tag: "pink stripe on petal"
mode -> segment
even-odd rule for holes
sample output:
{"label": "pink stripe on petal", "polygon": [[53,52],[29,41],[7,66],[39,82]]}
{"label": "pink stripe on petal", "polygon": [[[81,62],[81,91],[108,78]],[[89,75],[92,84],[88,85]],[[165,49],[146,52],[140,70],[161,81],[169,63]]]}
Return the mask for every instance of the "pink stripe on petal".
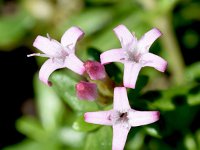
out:
{"label": "pink stripe on petal", "polygon": [[65,67],[66,67],[78,74],[82,75],[84,73],[85,69],[83,65],[83,62],[74,54],[70,54],[70,55],[66,57],[65,62]]}
{"label": "pink stripe on petal", "polygon": [[125,63],[124,66],[124,71],[123,82],[125,87],[130,88],[135,88],[137,77],[138,79],[138,75],[141,68],[142,67],[141,64],[137,63],[133,63],[129,62],[131,63]]}
{"label": "pink stripe on petal", "polygon": [[110,111],[104,111],[92,112],[88,112],[84,114],[84,120],[89,123],[91,123],[103,125],[112,125],[111,114],[112,114],[112,110],[108,110]]}
{"label": "pink stripe on petal", "polygon": [[116,110],[120,112],[126,112],[130,109],[129,100],[128,102],[127,92],[125,87],[118,87],[114,88],[114,103],[113,101],[114,105],[113,103],[114,107],[114,110]]}
{"label": "pink stripe on petal", "polygon": [[113,126],[113,139],[112,146],[112,150],[123,150],[127,139],[128,134],[130,130],[130,127],[123,126],[123,124],[117,124]]}
{"label": "pink stripe on petal", "polygon": [[121,25],[117,26],[115,29],[114,27],[114,31],[119,40],[120,40],[122,48],[124,48],[124,49],[133,47],[133,44],[136,44],[137,40],[135,36],[125,27],[127,26]]}
{"label": "pink stripe on petal", "polygon": [[162,35],[162,34],[159,29],[155,28],[152,29],[144,34],[140,40],[138,42],[138,48],[141,53],[145,53],[149,51],[149,49],[155,40]]}
{"label": "pink stripe on petal", "polygon": [[52,59],[48,59],[42,66],[39,72],[39,79],[47,85],[50,86],[52,85],[50,81],[48,81],[48,79],[52,72],[53,72],[58,69],[63,68],[63,66],[57,63],[54,63]]}
{"label": "pink stripe on petal", "polygon": [[61,43],[64,47],[68,47],[70,49],[74,51],[75,49],[76,42],[84,36],[84,33],[80,28],[76,27],[72,27],[68,29],[63,35],[61,39]]}
{"label": "pink stripe on petal", "polygon": [[155,122],[160,119],[159,118],[160,113],[157,111],[140,111],[132,110],[128,112],[129,123],[134,127],[134,126],[138,126],[150,124]]}
{"label": "pink stripe on petal", "polygon": [[104,52],[100,55],[101,63],[101,64],[105,64],[113,62],[123,62],[127,57],[126,52],[122,49],[112,49]]}
{"label": "pink stripe on petal", "polygon": [[153,67],[159,71],[164,72],[166,69],[167,65],[167,61],[166,61],[162,58],[154,54],[150,53],[145,53],[147,54],[142,55],[141,60],[143,62],[143,66],[146,66]]}
{"label": "pink stripe on petal", "polygon": [[61,53],[63,48],[62,47],[59,42],[56,42],[58,41],[52,39],[52,40],[49,39],[45,37],[41,36],[37,36],[37,37],[34,42],[33,45],[35,47],[40,50],[44,53],[50,56],[57,57],[59,57],[63,54]]}

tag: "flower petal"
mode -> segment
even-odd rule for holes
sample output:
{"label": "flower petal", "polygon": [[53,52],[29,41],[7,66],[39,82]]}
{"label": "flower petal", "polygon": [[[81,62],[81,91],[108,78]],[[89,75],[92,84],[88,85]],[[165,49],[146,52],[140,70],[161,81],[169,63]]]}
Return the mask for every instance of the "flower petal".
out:
{"label": "flower petal", "polygon": [[88,112],[84,114],[84,120],[89,123],[91,123],[103,125],[112,125],[111,114],[112,114],[112,110],[108,110],[110,111],[104,111],[92,112]]}
{"label": "flower petal", "polygon": [[130,130],[130,127],[125,127],[121,124],[117,124],[113,126],[113,139],[112,146],[112,150],[123,150],[125,145],[128,134]]}
{"label": "flower petal", "polygon": [[141,53],[145,53],[149,51],[149,49],[155,40],[162,35],[162,34],[159,29],[155,28],[152,29],[144,34],[140,40],[138,42],[138,48]]}
{"label": "flower petal", "polygon": [[58,42],[55,40],[46,38],[46,37],[41,36],[37,36],[37,37],[34,42],[33,45],[35,47],[40,50],[44,53],[50,56],[54,57],[58,57],[62,56],[62,51],[63,49],[59,42]]}
{"label": "flower petal", "polygon": [[164,72],[166,69],[167,65],[167,61],[166,61],[162,58],[154,54],[150,53],[147,53],[143,55],[142,54],[141,61],[143,64],[143,66],[148,66],[153,67],[159,71]]}
{"label": "flower petal", "polygon": [[120,41],[122,48],[126,49],[127,48],[133,47],[133,45],[137,43],[137,40],[135,36],[125,27],[127,26],[121,25],[117,26],[115,29],[114,27],[114,31],[116,35]]}
{"label": "flower petal", "polygon": [[83,62],[74,54],[70,54],[65,60],[65,67],[66,67],[75,72],[76,73],[80,74],[81,75],[84,73],[85,69],[83,65]]}
{"label": "flower petal", "polygon": [[76,27],[72,27],[68,29],[63,35],[61,39],[61,43],[63,46],[68,48],[74,52],[75,50],[75,48],[76,42],[84,36],[84,33],[80,28]]}
{"label": "flower petal", "polygon": [[159,121],[159,117],[160,113],[157,111],[137,111],[132,109],[132,111],[131,109],[128,113],[129,122],[131,125],[132,126],[137,126],[146,125],[157,121],[158,119]]}
{"label": "flower petal", "polygon": [[124,71],[123,82],[125,87],[131,88],[135,88],[136,81],[138,77],[139,72],[141,68],[142,67],[140,63],[134,63],[128,62],[124,64]]}
{"label": "flower petal", "polygon": [[126,111],[130,109],[129,100],[128,102],[127,92],[125,87],[117,87],[115,88],[114,89],[114,105],[113,103],[114,107],[114,110],[116,110],[123,113],[124,112],[128,112]]}
{"label": "flower petal", "polygon": [[48,82],[48,79],[52,72],[56,70],[64,67],[64,66],[60,64],[55,62],[51,59],[48,59],[42,66],[39,72],[39,79],[43,82],[49,86],[53,85],[52,84],[49,80]]}
{"label": "flower petal", "polygon": [[125,60],[127,56],[125,51],[122,49],[112,49],[104,52],[100,55],[101,63],[102,64],[106,64],[112,62],[123,62],[123,60]]}

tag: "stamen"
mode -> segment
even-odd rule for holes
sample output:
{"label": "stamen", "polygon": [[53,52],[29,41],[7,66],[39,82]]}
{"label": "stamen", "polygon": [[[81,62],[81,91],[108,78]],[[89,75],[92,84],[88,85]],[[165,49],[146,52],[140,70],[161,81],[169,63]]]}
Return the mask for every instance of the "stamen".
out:
{"label": "stamen", "polygon": [[51,57],[45,54],[38,53],[35,53],[27,55],[27,57],[37,56],[44,57],[49,57],[47,58]]}
{"label": "stamen", "polygon": [[51,42],[52,39],[48,33],[47,32],[47,37]]}

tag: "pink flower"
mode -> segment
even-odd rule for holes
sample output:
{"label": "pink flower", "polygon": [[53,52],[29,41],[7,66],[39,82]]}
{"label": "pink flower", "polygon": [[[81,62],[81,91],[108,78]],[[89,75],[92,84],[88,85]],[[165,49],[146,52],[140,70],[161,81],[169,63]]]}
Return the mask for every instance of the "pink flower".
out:
{"label": "pink flower", "polygon": [[136,81],[140,70],[143,67],[148,66],[153,67],[159,71],[164,72],[166,68],[167,64],[167,62],[163,59],[155,54],[149,53],[149,49],[153,42],[160,36],[161,36],[161,32],[158,29],[154,28],[144,34],[144,36],[139,40],[132,34],[129,31],[124,25],[118,25],[114,30],[115,33],[119,40],[120,40],[122,48],[109,50],[101,54],[101,62],[102,64],[106,64],[112,62],[119,62],[124,63],[124,76],[123,78],[124,86],[130,88],[135,88]]}
{"label": "pink flower", "polygon": [[77,84],[76,85],[76,94],[79,99],[92,101],[96,99],[98,95],[97,91],[97,87],[96,84],[83,81],[81,81]]}
{"label": "pink flower", "polygon": [[85,69],[88,74],[92,80],[100,80],[105,78],[106,76],[106,72],[104,66],[100,63],[96,61],[94,61],[88,60],[90,61],[86,61],[84,64]]}
{"label": "pink flower", "polygon": [[90,123],[113,126],[113,135],[112,150],[123,150],[124,146],[125,145],[128,133],[132,127],[144,125],[152,123],[158,120],[159,118],[159,112],[157,111],[139,111],[132,109],[131,108],[129,104],[127,95],[125,87],[116,87],[114,90],[114,101],[113,108],[112,110],[95,112],[89,112],[85,113],[84,117],[86,122]]}
{"label": "pink flower", "polygon": [[61,43],[55,40],[50,38],[48,34],[47,37],[39,36],[34,40],[33,46],[42,51],[45,54],[36,53],[28,55],[28,57],[32,56],[36,56],[47,57],[49,58],[42,66],[39,72],[39,77],[41,81],[50,86],[52,85],[50,81],[48,81],[48,79],[52,72],[58,69],[67,67],[68,68],[73,71],[81,75],[84,73],[85,69],[83,65],[83,62],[80,61],[75,54],[75,46],[77,41],[82,37],[83,37],[84,33],[82,30],[77,27],[70,27],[64,34],[61,39]]}

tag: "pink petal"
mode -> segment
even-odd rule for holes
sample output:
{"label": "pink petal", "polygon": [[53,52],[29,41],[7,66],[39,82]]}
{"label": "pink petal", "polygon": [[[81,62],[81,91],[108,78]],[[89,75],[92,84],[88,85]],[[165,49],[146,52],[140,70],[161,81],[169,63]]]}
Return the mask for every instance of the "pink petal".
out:
{"label": "pink petal", "polygon": [[49,81],[48,80],[48,79],[52,72],[53,72],[58,69],[63,68],[64,66],[58,63],[54,62],[53,61],[52,59],[48,59],[42,66],[39,72],[39,79],[47,85],[50,86],[53,84]]}
{"label": "pink petal", "polygon": [[92,112],[88,112],[84,114],[84,118],[86,122],[95,124],[106,125],[112,125],[111,117],[112,111],[113,110],[108,110],[110,111],[104,111]]}
{"label": "pink petal", "polygon": [[45,37],[41,36],[37,36],[37,37],[34,42],[33,45],[35,47],[40,50],[44,53],[50,56],[54,57],[58,57],[62,56],[62,53],[63,49],[59,42],[56,42],[58,41],[52,39],[52,40],[49,39]]}
{"label": "pink petal", "polygon": [[141,60],[143,62],[143,66],[148,66],[153,67],[159,71],[164,72],[166,69],[167,65],[167,61],[166,61],[162,58],[154,54],[150,53],[145,53],[147,54],[142,55]]}
{"label": "pink petal", "polygon": [[115,29],[114,27],[114,31],[119,40],[120,40],[122,48],[124,48],[124,49],[133,47],[133,45],[137,43],[137,39],[136,38],[126,27],[127,26],[121,25],[117,26]]}
{"label": "pink petal", "polygon": [[148,52],[150,47],[156,39],[162,35],[162,33],[156,28],[154,28],[144,34],[142,38],[138,41],[138,48],[141,53],[145,53]]}
{"label": "pink petal", "polygon": [[128,134],[130,130],[130,127],[123,126],[123,124],[117,124],[113,126],[113,139],[112,146],[112,150],[123,150],[127,139]]}
{"label": "pink petal", "polygon": [[132,110],[128,112],[129,124],[130,122],[131,126],[138,126],[150,124],[155,122],[160,119],[159,118],[160,113],[157,111],[140,111]]}
{"label": "pink petal", "polygon": [[83,62],[74,54],[70,54],[65,60],[65,67],[66,67],[78,74],[82,75],[84,73],[85,69],[83,65]]}
{"label": "pink petal", "polygon": [[91,61],[89,60],[85,62],[84,65],[85,69],[89,76],[92,80],[101,80],[105,78],[106,76],[106,72],[104,67],[101,63],[96,61]]}
{"label": "pink petal", "polygon": [[124,71],[123,82],[125,87],[131,88],[135,88],[137,77],[138,79],[138,75],[141,68],[142,67],[140,63],[136,63],[128,62],[124,64]]}
{"label": "pink petal", "polygon": [[81,81],[77,84],[76,85],[76,93],[78,98],[82,100],[87,100],[92,101],[96,99],[98,95],[97,90],[97,85],[94,83],[87,82],[83,81]]}
{"label": "pink petal", "polygon": [[113,49],[106,51],[101,54],[100,56],[101,60],[101,64],[106,64],[112,62],[123,62],[123,59],[124,61],[127,57],[126,52],[122,49]]}
{"label": "pink petal", "polygon": [[114,88],[114,103],[113,101],[114,105],[113,103],[114,107],[114,110],[116,110],[120,112],[125,112],[130,109],[129,100],[128,102],[127,92],[125,87],[118,87]]}
{"label": "pink petal", "polygon": [[68,48],[74,52],[75,48],[76,42],[81,39],[84,35],[84,33],[80,28],[76,27],[72,27],[68,29],[63,35],[61,39],[61,43],[63,46]]}

